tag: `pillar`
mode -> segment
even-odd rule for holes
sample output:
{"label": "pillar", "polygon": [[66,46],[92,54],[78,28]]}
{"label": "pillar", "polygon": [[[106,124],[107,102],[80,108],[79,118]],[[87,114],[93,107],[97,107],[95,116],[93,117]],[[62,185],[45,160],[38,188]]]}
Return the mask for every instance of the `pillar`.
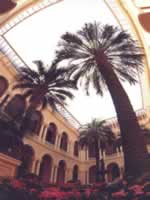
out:
{"label": "pillar", "polygon": [[39,140],[42,140],[43,132],[45,128],[45,124],[42,124],[40,131],[39,138]]}
{"label": "pillar", "polygon": [[35,172],[36,168],[37,160],[33,160],[31,168],[31,172],[33,173],[37,173]]}
{"label": "pillar", "polygon": [[36,175],[39,175],[41,162],[42,161],[38,160],[37,161],[35,172]]}
{"label": "pillar", "polygon": [[58,166],[54,166],[53,175],[53,182],[56,183],[58,170]]}
{"label": "pillar", "polygon": [[44,127],[43,134],[42,141],[45,142],[47,132],[48,124],[45,124],[45,129]]}

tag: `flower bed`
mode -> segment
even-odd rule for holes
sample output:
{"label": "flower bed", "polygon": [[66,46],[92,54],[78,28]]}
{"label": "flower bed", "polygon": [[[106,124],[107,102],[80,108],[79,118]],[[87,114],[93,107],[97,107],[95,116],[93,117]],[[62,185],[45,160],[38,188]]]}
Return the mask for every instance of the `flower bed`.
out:
{"label": "flower bed", "polygon": [[39,179],[34,177],[29,177],[18,179],[12,179],[4,178],[0,180],[0,200],[150,200],[150,181],[142,184],[129,184],[124,181],[120,181],[116,183],[108,184],[104,183],[100,183],[91,185],[84,185],[73,183],[67,183],[63,185],[58,186],[53,184],[45,185],[43,186]]}

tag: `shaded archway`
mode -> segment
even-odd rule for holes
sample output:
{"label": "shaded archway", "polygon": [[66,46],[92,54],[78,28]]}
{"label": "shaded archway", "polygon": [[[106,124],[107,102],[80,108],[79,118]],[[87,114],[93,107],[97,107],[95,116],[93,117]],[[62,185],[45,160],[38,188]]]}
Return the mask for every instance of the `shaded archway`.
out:
{"label": "shaded archway", "polygon": [[17,3],[12,1],[13,0],[1,0],[0,5],[0,14],[3,14],[11,10],[16,7]]}
{"label": "shaded archway", "polygon": [[50,156],[46,154],[46,155],[43,156],[40,167],[39,175],[43,183],[48,183],[50,182],[51,174],[52,164],[52,160],[51,156]]}
{"label": "shaded archway", "polygon": [[107,178],[109,182],[110,180],[110,182],[119,177],[120,177],[120,172],[119,167],[117,163],[110,163],[107,167]]}
{"label": "shaded archway", "polygon": [[73,170],[72,179],[75,183],[78,179],[78,177],[79,169],[77,165],[74,165]]}
{"label": "shaded archway", "polygon": [[25,99],[22,95],[18,94],[16,94],[8,103],[6,107],[5,108],[6,113],[8,113],[12,118],[16,120],[20,120],[22,118],[26,108],[26,104]]}
{"label": "shaded archway", "polygon": [[61,184],[65,182],[65,178],[66,164],[64,160],[60,160],[62,161],[59,161],[57,175],[57,184]]}
{"label": "shaded archway", "polygon": [[21,154],[21,158],[20,159],[22,163],[21,164],[18,168],[18,173],[17,173],[19,177],[20,177],[31,172],[31,170],[35,154],[34,150],[32,146],[26,144],[26,145],[23,146]]}
{"label": "shaded archway", "polygon": [[89,169],[89,183],[95,183],[96,181],[96,166],[94,165],[93,167],[92,165]]}
{"label": "shaded archway", "polygon": [[77,156],[78,158],[79,152],[79,146],[78,141],[75,141],[74,146],[74,156]]}
{"label": "shaded archway", "polygon": [[43,118],[41,112],[36,110],[29,109],[26,114],[25,120],[24,123],[26,127],[24,128],[27,128],[30,132],[35,133],[38,135],[40,130]]}
{"label": "shaded archway", "polygon": [[46,137],[46,141],[52,144],[55,144],[56,137],[57,131],[57,125],[56,127],[55,123],[50,123],[48,128],[47,131]]}
{"label": "shaded archway", "polygon": [[7,79],[5,77],[1,76],[0,77],[0,97],[3,95],[8,88],[9,85]]}
{"label": "shaded archway", "polygon": [[64,131],[61,137],[60,148],[61,149],[65,151],[67,151],[68,143],[68,136]]}

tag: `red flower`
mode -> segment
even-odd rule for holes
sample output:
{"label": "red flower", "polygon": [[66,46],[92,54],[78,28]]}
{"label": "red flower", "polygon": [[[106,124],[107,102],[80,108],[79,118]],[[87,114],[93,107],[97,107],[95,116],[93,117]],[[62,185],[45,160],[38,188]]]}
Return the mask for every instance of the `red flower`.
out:
{"label": "red flower", "polygon": [[34,188],[31,188],[29,191],[32,193],[36,192],[38,191]]}
{"label": "red flower", "polygon": [[39,196],[40,199],[44,199],[45,200],[46,199],[53,198],[57,200],[61,200],[62,198],[63,196],[64,198],[64,192],[53,192],[48,190],[44,190],[46,191],[41,192]]}
{"label": "red flower", "polygon": [[25,188],[25,184],[19,180],[13,179],[15,180],[12,180],[10,184],[11,184],[12,187],[17,189],[21,189]]}

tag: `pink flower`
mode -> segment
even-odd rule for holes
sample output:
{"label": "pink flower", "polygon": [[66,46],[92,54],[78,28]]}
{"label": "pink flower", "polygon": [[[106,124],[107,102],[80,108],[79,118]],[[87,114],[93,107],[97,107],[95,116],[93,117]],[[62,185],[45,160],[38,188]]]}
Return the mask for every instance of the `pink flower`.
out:
{"label": "pink flower", "polygon": [[85,190],[85,194],[87,198],[89,197],[91,193],[91,188],[90,190],[89,188]]}
{"label": "pink flower", "polygon": [[119,198],[124,197],[128,194],[122,190],[119,191],[114,193],[112,193],[112,197]]}
{"label": "pink flower", "polygon": [[134,185],[130,187],[129,186],[129,190],[133,191],[135,195],[140,195],[144,194],[143,187],[144,186],[138,185]]}

